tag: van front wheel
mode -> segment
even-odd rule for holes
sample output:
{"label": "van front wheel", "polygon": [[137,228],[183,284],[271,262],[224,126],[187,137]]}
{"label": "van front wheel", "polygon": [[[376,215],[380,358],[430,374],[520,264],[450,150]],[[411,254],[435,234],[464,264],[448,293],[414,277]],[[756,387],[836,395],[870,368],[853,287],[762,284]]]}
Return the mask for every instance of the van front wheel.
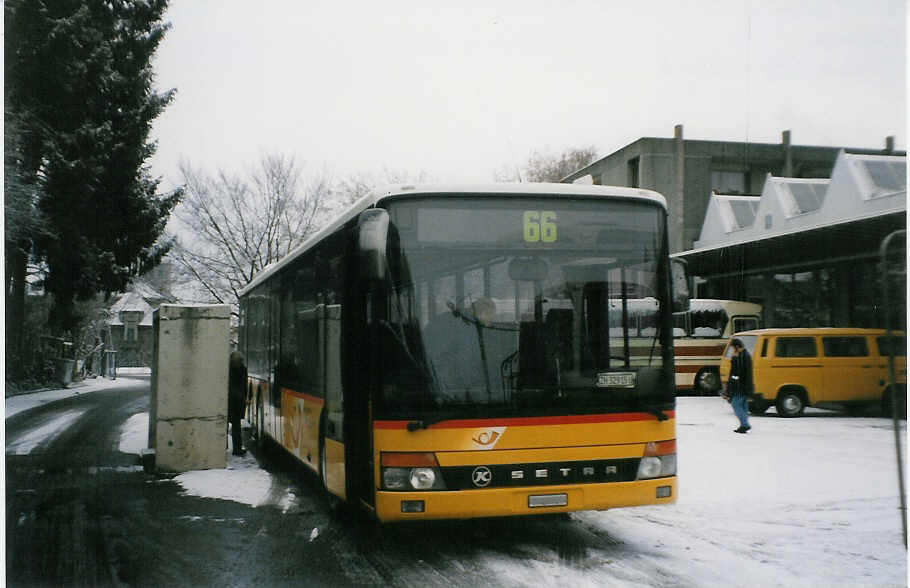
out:
{"label": "van front wheel", "polygon": [[776,408],[779,415],[783,417],[797,417],[803,414],[805,407],[805,403],[802,395],[794,391],[785,391],[778,394],[776,402]]}

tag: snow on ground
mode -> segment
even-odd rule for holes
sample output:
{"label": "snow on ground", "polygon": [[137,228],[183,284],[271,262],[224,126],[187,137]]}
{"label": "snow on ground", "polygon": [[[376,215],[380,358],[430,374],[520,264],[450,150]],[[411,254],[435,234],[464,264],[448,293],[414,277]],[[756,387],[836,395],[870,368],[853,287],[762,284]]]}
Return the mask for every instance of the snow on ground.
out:
{"label": "snow on ground", "polygon": [[[592,574],[592,569],[553,569],[553,562],[533,561],[530,566],[516,566],[514,560],[488,562],[517,585],[532,585],[542,577],[559,577],[559,583],[584,586],[661,585],[654,577],[677,577],[691,586],[907,586],[907,554],[902,542],[896,454],[891,420],[876,418],[854,418],[827,411],[810,410],[802,419],[782,419],[770,411],[768,416],[750,419],[754,429],[744,436],[731,432],[738,424],[728,404],[717,398],[680,398],[678,404],[679,495],[677,504],[574,514],[573,518],[623,543],[625,553],[635,554],[618,575],[616,561],[611,562],[609,574]],[[615,558],[615,552],[587,553],[589,560]],[[906,427],[902,421],[900,438],[906,457]],[[656,572],[646,579],[638,576],[649,566]]]}
{"label": "snow on ground", "polygon": [[[752,417],[753,430],[744,436],[731,432],[738,425],[728,404],[718,398],[679,398],[677,411],[679,462],[679,496],[676,504],[573,514],[572,522],[607,538],[603,548],[587,548],[583,565],[570,565],[546,554],[531,558],[490,555],[473,563],[511,584],[533,586],[543,582],[577,586],[673,585],[741,587],[764,586],[907,586],[907,554],[902,542],[894,433],[889,419],[848,417],[837,413],[810,409],[802,419],[779,419],[772,409],[766,417]],[[271,475],[260,469],[251,454],[240,457],[229,455],[227,469],[187,472],[174,478],[189,495],[227,499],[255,506],[272,505],[285,511],[295,499],[291,489],[274,495]],[[139,441],[148,429],[147,413],[130,418],[121,430],[121,451],[139,453],[146,443]],[[902,420],[900,437],[906,457],[906,424]]]}
{"label": "snow on ground", "polygon": [[141,452],[148,447],[149,431],[149,412],[133,414],[124,424],[121,428],[120,440],[118,450],[123,453],[141,455]]}
{"label": "snow on ground", "polygon": [[271,502],[272,478],[269,473],[259,468],[255,459],[249,452],[243,456],[234,456],[228,453],[228,468],[185,472],[173,478],[183,487],[185,493],[189,495],[223,499],[248,504],[254,507],[267,504],[273,504],[284,511],[288,509],[288,502],[293,496],[289,489],[281,499]]}
{"label": "snow on ground", "polygon": [[[174,478],[183,488],[187,495],[224,499],[256,506],[269,502],[272,486],[272,477],[265,471],[260,469],[254,457],[249,452],[243,456],[232,456],[229,437],[229,445],[227,449],[227,467],[223,469],[216,469],[192,471],[180,474]],[[148,435],[149,417],[148,413],[138,413],[130,418],[121,428],[119,450],[125,453],[133,453],[139,455],[148,445]],[[286,510],[292,505],[293,495],[289,490],[277,504],[282,510]]]}
{"label": "snow on ground", "polygon": [[67,428],[79,418],[86,411],[83,409],[76,409],[62,413],[39,427],[31,430],[14,441],[6,445],[5,451],[6,455],[27,455],[35,448],[43,443],[52,439]]}
{"label": "snow on ground", "polygon": [[[51,389],[22,394],[6,398],[4,413],[7,418],[34,407],[53,402],[81,394],[117,387],[140,387],[149,385],[147,380],[124,377],[116,379],[111,379],[100,377],[94,377],[72,384],[68,387],[61,389]],[[151,372],[146,368],[123,368],[117,371],[121,376],[136,375],[147,375]]]}

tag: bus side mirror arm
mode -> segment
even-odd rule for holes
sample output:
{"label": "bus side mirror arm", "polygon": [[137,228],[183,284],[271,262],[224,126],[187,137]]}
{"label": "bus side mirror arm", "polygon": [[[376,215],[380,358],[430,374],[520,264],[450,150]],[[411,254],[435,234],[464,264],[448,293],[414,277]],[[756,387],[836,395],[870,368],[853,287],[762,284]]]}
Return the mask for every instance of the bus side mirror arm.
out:
{"label": "bus side mirror arm", "polygon": [[385,277],[387,268],[386,250],[389,222],[389,215],[385,209],[373,208],[364,211],[359,215],[357,228],[358,232],[358,238],[357,242],[360,270],[361,276],[369,280],[380,280]]}

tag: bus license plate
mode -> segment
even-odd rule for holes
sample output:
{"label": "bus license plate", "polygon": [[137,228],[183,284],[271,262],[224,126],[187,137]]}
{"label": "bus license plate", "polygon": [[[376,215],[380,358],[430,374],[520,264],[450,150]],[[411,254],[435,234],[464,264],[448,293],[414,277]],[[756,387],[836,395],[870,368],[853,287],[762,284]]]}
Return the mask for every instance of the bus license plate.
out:
{"label": "bus license plate", "polygon": [[528,504],[529,508],[562,506],[567,506],[568,503],[567,494],[563,493],[561,494],[539,495],[532,495],[528,497]]}
{"label": "bus license plate", "polygon": [[599,387],[634,387],[635,383],[635,374],[630,372],[612,372],[608,373],[599,373],[597,376],[597,381],[596,385]]}

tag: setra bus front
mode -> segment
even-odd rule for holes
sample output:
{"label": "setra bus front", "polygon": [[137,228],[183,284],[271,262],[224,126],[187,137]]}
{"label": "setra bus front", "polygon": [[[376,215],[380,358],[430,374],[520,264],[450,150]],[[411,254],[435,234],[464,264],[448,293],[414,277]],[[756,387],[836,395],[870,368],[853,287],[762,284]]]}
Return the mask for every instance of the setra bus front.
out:
{"label": "setra bus front", "polygon": [[[676,449],[672,319],[675,278],[668,255],[665,202],[660,195],[645,190],[596,187],[523,185],[478,191],[430,191],[417,188],[384,198],[378,205],[388,213],[381,246],[362,252],[373,268],[367,306],[369,370],[372,479],[375,515],[381,520],[484,517],[588,510],[674,502],[676,497]],[[370,249],[370,239],[361,240],[361,248]]]}

